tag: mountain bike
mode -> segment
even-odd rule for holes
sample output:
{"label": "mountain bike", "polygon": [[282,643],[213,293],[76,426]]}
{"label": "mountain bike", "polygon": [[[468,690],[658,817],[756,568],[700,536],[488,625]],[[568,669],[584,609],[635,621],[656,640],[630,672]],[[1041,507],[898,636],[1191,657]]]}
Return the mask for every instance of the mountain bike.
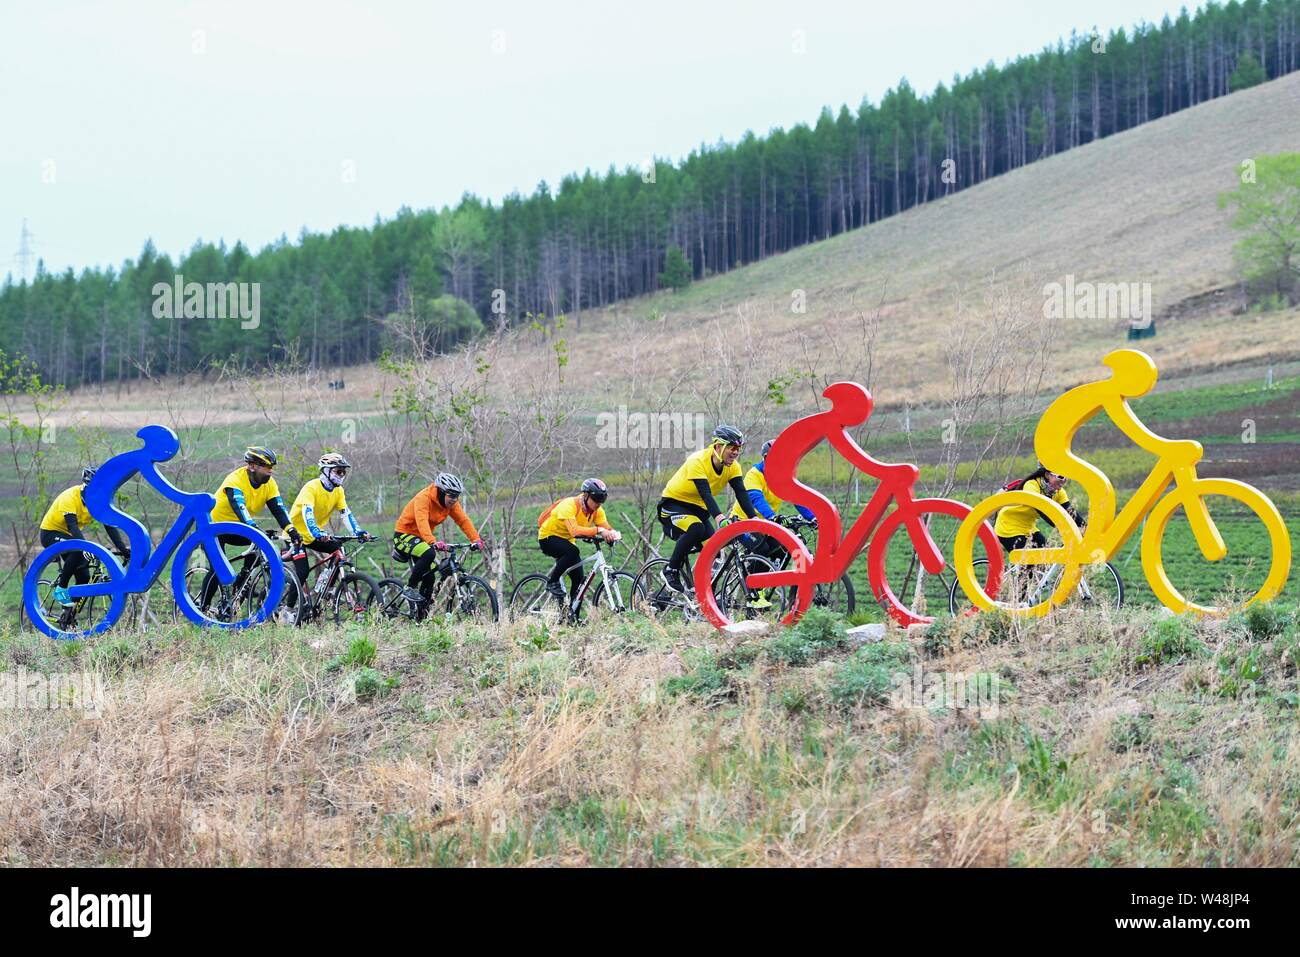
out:
{"label": "mountain bike", "polygon": [[[447,544],[448,557],[426,577],[419,591],[408,587],[403,580],[387,576],[377,583],[379,591],[379,613],[386,617],[421,621],[433,613],[459,620],[484,621],[500,619],[496,592],[485,579],[466,573],[457,556],[460,552],[474,547],[472,543]],[[410,558],[395,550],[391,554],[396,561],[407,562]]]}
{"label": "mountain bike", "polygon": [[[185,571],[186,590],[192,602],[201,612],[214,621],[222,623],[241,620],[251,608],[258,608],[265,602],[271,579],[270,563],[265,553],[251,543],[248,547],[229,558],[230,563],[239,565],[240,569],[228,586],[221,584],[212,568],[201,564],[194,565]],[[277,561],[284,579],[283,591],[279,601],[267,618],[276,624],[290,626],[301,623],[306,605],[302,589],[292,566],[293,550],[289,544],[277,554]],[[261,529],[269,537],[274,537],[279,530]]]}
{"label": "mountain bike", "polygon": [[[856,607],[854,587],[849,574],[845,573],[840,578],[830,582],[819,582],[815,586],[811,607],[820,607],[846,616],[852,614]],[[775,521],[791,530],[807,546],[809,542],[804,531],[817,528],[817,523],[799,515],[789,516],[778,515]],[[783,549],[779,555],[772,560],[776,571],[783,570],[792,560],[791,554]],[[793,605],[796,599],[793,588],[787,590],[786,605]]]}
{"label": "mountain bike", "polygon": [[590,564],[591,568],[572,599],[558,600],[547,591],[548,575],[539,573],[526,576],[517,583],[510,596],[509,607],[512,617],[532,616],[558,619],[562,617],[568,623],[577,624],[586,623],[593,606],[617,615],[630,611],[646,596],[639,591],[636,576],[616,569],[602,554],[602,546],[612,549],[614,544],[597,537],[582,537],[575,540],[593,546],[593,554],[564,571],[559,579],[562,586],[567,588],[569,573]]}
{"label": "mountain bike", "polygon": [[[702,556],[695,559],[694,571],[689,556],[682,571],[683,583],[700,581],[700,568],[709,569],[703,576],[710,595],[731,621],[737,618],[748,620],[778,617],[784,614],[785,594],[783,590],[768,590],[747,586],[746,581],[776,569],[772,562],[751,552],[738,539],[727,548],[714,550],[707,562]],[[654,618],[692,622],[705,620],[706,614],[693,593],[674,591],[663,578],[670,559],[656,558],[648,561],[639,569],[633,588],[638,600]],[[720,529],[704,545],[718,537]]]}
{"label": "mountain bike", "polygon": [[[1031,566],[1012,566],[1003,578],[1001,591],[1015,595],[1016,607],[1028,607],[1045,600],[1055,589],[1065,569],[1063,565],[1051,564],[1038,569]],[[1091,607],[1118,610],[1123,606],[1125,592],[1123,580],[1116,568],[1109,561],[1084,567],[1075,598],[1080,604]],[[956,617],[963,609],[971,613],[975,610],[967,600],[955,576],[950,586],[949,612]],[[986,560],[977,559],[974,564],[979,575]]]}
{"label": "mountain bike", "polygon": [[[374,540],[368,536],[329,536],[339,542],[339,547],[318,560],[308,571],[318,573],[315,583],[304,595],[300,623],[318,620],[327,612],[336,624],[366,617],[372,606],[376,607],[381,595],[380,583],[371,576],[357,570],[345,551],[342,543],[354,541],[364,544]],[[304,548],[290,558],[306,557]],[[288,571],[293,572],[293,567],[289,564]]]}

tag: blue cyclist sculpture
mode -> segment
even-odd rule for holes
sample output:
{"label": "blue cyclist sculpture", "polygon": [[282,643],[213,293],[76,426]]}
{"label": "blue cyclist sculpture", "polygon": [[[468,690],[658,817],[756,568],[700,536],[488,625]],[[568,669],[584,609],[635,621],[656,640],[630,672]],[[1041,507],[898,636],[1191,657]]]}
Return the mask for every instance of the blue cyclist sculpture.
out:
{"label": "blue cyclist sculpture", "polygon": [[[100,466],[84,489],[83,500],[92,518],[123,530],[131,546],[126,568],[105,546],[79,538],[55,542],[37,556],[24,578],[24,604],[29,620],[44,634],[57,639],[86,637],[110,629],[122,615],[128,594],[145,592],[155,583],[170,558],[172,590],[179,608],[193,623],[235,629],[264,621],[280,602],[284,587],[284,571],[278,551],[268,537],[255,527],[233,522],[212,522],[210,515],[217,502],[212,494],[183,492],[160,473],[156,464],[172,459],[181,447],[177,433],[163,425],[148,425],[136,433],[143,447],[116,455]],[[248,540],[265,561],[268,578],[264,599],[248,618],[227,621],[209,617],[185,588],[185,573],[194,549],[202,547],[221,586],[236,584],[251,567],[248,562],[238,574],[226,556],[217,537],[223,534]],[[50,605],[40,593],[40,574],[66,552],[80,551],[103,568],[86,584],[69,584],[65,593],[78,607],[105,596],[103,618],[95,622],[66,625],[69,616],[58,614],[49,618]],[[142,523],[113,504],[118,489],[138,473],[165,498],[181,506],[181,512],[154,549],[149,532]]]}

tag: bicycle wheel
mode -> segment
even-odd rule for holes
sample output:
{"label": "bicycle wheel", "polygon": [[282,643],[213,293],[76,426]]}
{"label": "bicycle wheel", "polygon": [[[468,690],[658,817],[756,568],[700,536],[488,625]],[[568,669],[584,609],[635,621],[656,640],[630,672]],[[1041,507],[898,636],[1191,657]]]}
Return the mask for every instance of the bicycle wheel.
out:
{"label": "bicycle wheel", "polygon": [[627,572],[618,571],[610,573],[611,588],[607,590],[603,581],[597,584],[592,593],[590,600],[580,603],[577,613],[579,620],[585,620],[583,616],[587,609],[593,608],[607,614],[626,614],[638,606],[645,596],[638,591],[639,583],[637,577]]}
{"label": "bicycle wheel", "polygon": [[[1083,572],[1083,566],[1074,558],[1082,552],[1083,535],[1060,504],[1045,496],[1019,490],[998,492],[974,506],[962,521],[953,544],[953,566],[958,583],[970,602],[978,609],[988,611],[999,609],[1017,616],[1041,616],[1065,601],[1074,590]],[[1004,558],[999,544],[994,536],[991,545],[984,540],[985,528],[992,537],[992,531],[987,521],[1000,509],[1009,506],[1030,506],[1048,517],[1061,536],[1062,544],[1056,547],[1015,549]],[[998,600],[1002,576],[1011,578],[1016,568],[1024,568],[1015,578],[1023,582],[1031,572],[1031,565],[1058,565],[1062,570],[1050,594],[1031,604],[1023,601],[1010,603]],[[975,547],[977,533],[983,548],[984,556],[1002,563],[1003,571],[995,582],[992,573],[982,584],[977,577]]]}
{"label": "bicycle wheel", "polygon": [[333,614],[336,624],[342,624],[348,621],[364,619],[369,616],[380,596],[379,584],[372,576],[356,571],[350,571],[343,574],[334,594],[333,603]]}
{"label": "bicycle wheel", "polygon": [[[874,533],[867,552],[868,577],[875,599],[892,618],[903,626],[934,621],[934,612],[941,612],[949,606],[951,587],[956,578],[953,570],[956,535],[971,509],[963,503],[948,499],[917,499],[908,506],[894,509]],[[984,522],[978,529],[978,542],[982,548],[983,570],[990,574],[981,585],[987,590],[996,588],[1002,565],[1001,549],[991,526]],[[928,568],[918,548],[918,539],[924,545],[922,536],[929,537],[942,561],[940,569]]]}
{"label": "bicycle wheel", "polygon": [[[125,571],[104,546],[81,539],[67,539],[55,543],[39,553],[25,574],[23,582],[23,603],[28,619],[40,631],[52,639],[78,639],[101,633],[117,622],[126,607]],[[49,570],[61,568],[60,556],[71,551],[81,551],[101,567],[99,572],[85,585],[71,583],[66,587],[74,605],[67,610],[53,599],[53,588],[58,576]],[[43,593],[41,586],[43,582],[48,585]]]}
{"label": "bicycle wheel", "polygon": [[563,618],[564,608],[561,602],[556,600],[547,590],[549,580],[546,574],[536,573],[524,577],[515,586],[511,594],[508,604],[510,616],[515,619],[526,617],[533,618],[540,618],[551,624],[556,624]]}
{"label": "bicycle wheel", "polygon": [[[1141,540],[1142,563],[1155,596],[1174,612],[1219,616],[1227,613],[1233,606],[1208,603],[1229,584],[1220,568],[1229,572],[1239,590],[1249,594],[1240,607],[1271,599],[1280,593],[1288,578],[1292,555],[1289,533],[1277,506],[1258,489],[1233,479],[1198,479],[1181,485],[1161,499],[1149,513]],[[1228,499],[1236,508],[1215,507],[1221,518],[1211,521],[1210,539],[1201,543],[1193,527],[1176,529],[1169,523],[1179,508],[1186,515],[1185,502],[1200,500],[1208,516],[1209,507],[1203,500],[1212,497]],[[1182,587],[1174,586],[1164,566],[1164,548],[1167,535],[1181,540],[1179,579]],[[1223,562],[1211,573],[1195,567],[1197,554],[1212,562]],[[1265,526],[1269,556],[1264,558],[1265,539],[1252,520],[1252,516]],[[1262,576],[1257,569],[1267,567]]]}
{"label": "bicycle wheel", "polygon": [[378,595],[376,608],[379,615],[386,618],[402,618],[414,621],[420,620],[425,615],[425,606],[423,602],[417,601],[411,596],[404,581],[398,578],[387,577],[377,581]]}
{"label": "bicycle wheel", "polygon": [[1084,566],[1077,592],[1077,601],[1082,605],[1094,608],[1116,611],[1122,608],[1124,600],[1124,586],[1122,578],[1111,563],[1105,562]]}
{"label": "bicycle wheel", "polygon": [[665,557],[648,561],[639,571],[634,580],[633,601],[650,616],[661,621],[694,622],[701,620],[702,616],[693,598],[686,594],[669,589],[662,576],[670,561]]}
{"label": "bicycle wheel", "polygon": [[[843,616],[848,616],[854,612],[856,605],[854,588],[848,573],[832,583],[818,583],[814,589],[811,607],[822,608]],[[793,601],[793,590],[787,590],[787,601]]]}
{"label": "bicycle wheel", "polygon": [[[738,587],[745,593],[747,608],[753,604],[754,596],[749,595],[750,590],[763,591],[759,601],[770,601],[773,596],[782,610],[781,624],[793,624],[810,607],[814,593],[814,583],[810,574],[811,558],[805,543],[786,527],[764,519],[746,519],[731,523],[716,532],[704,542],[692,578],[698,596],[700,612],[719,629],[731,623],[732,617],[716,602],[724,596],[718,594],[717,569],[716,562],[723,549],[733,547],[742,550],[736,554],[745,554],[739,537],[753,533],[773,539],[793,557],[792,566],[779,570],[772,562],[755,555],[747,555],[736,567],[750,568],[743,582],[730,582],[732,590]],[[764,576],[760,579],[749,580],[750,574]],[[757,563],[749,564],[749,558],[759,559]],[[707,580],[703,571],[708,568]]]}
{"label": "bicycle wheel", "polygon": [[[280,606],[282,599],[289,600],[297,583],[296,575],[286,572],[277,549],[263,533],[240,523],[218,522],[201,527],[184,539],[177,548],[172,559],[172,585],[178,607],[192,621],[200,625],[233,628],[247,627],[265,620]],[[192,555],[201,546],[207,554],[222,597],[218,608],[203,609],[193,601],[187,589],[187,573]],[[233,594],[237,575],[218,540],[218,536],[229,536],[249,542],[258,550],[257,568],[250,568]],[[256,593],[257,603],[248,598],[249,580],[260,568],[267,576]],[[296,624],[302,604],[301,594],[297,594],[290,616]]]}
{"label": "bicycle wheel", "polygon": [[431,608],[436,609],[442,614],[456,620],[479,622],[499,620],[499,610],[496,594],[488,582],[478,576],[458,574],[448,577],[437,584],[431,596]]}
{"label": "bicycle wheel", "polygon": [[755,577],[779,571],[768,559],[756,555],[742,553],[740,544],[735,544],[731,560],[714,577],[711,586],[716,605],[727,624],[740,620],[754,620],[781,621],[786,613],[789,592],[798,592],[793,588],[764,588],[755,583]]}

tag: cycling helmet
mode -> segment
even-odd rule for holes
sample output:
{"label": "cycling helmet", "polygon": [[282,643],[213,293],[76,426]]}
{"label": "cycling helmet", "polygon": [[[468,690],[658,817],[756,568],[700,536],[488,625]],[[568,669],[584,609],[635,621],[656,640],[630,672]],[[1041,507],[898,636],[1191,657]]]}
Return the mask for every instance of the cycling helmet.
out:
{"label": "cycling helmet", "polygon": [[606,484],[601,480],[597,478],[588,478],[582,483],[581,492],[586,493],[597,503],[602,503],[606,501],[608,496],[608,492]]}
{"label": "cycling helmet", "polygon": [[332,452],[322,455],[318,462],[318,467],[322,470],[341,469],[350,469],[351,466],[347,459],[340,453]]}
{"label": "cycling helmet", "polygon": [[763,445],[761,449],[761,458],[765,459],[767,456],[775,440],[767,440]]}
{"label": "cycling helmet", "polygon": [[270,467],[277,465],[278,460],[276,455],[273,450],[263,447],[254,446],[247,449],[244,455],[244,461],[248,463],[259,464]]}
{"label": "cycling helmet", "polygon": [[97,468],[92,466],[88,466],[83,468],[81,475],[83,483],[89,482],[97,472]]}
{"label": "cycling helmet", "polygon": [[743,433],[739,430],[733,427],[726,425],[720,425],[711,433],[715,445],[719,442],[729,445],[743,446],[745,441]]}
{"label": "cycling helmet", "polygon": [[452,473],[446,472],[439,472],[434,481],[435,486],[444,492],[460,495],[464,493],[464,487],[460,479]]}

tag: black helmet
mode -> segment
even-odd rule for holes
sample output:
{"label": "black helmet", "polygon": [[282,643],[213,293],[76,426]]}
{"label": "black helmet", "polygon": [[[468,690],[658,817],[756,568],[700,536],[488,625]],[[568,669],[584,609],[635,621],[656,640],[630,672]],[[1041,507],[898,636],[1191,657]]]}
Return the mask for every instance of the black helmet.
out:
{"label": "black helmet", "polygon": [[276,466],[278,462],[277,457],[273,450],[265,447],[254,446],[247,449],[244,455],[244,461],[248,463],[259,464],[270,467]]}
{"label": "black helmet", "polygon": [[775,440],[767,440],[763,445],[761,449],[761,458],[766,458]]}
{"label": "black helmet", "polygon": [[608,492],[606,484],[601,480],[597,478],[588,478],[582,483],[581,492],[586,493],[597,503],[602,503],[606,501],[608,496]]}
{"label": "black helmet", "polygon": [[89,482],[97,472],[97,468],[93,466],[88,466],[83,468],[81,475],[83,483]]}
{"label": "black helmet", "polygon": [[745,441],[743,433],[739,430],[733,427],[726,425],[720,425],[712,432],[712,437],[716,442],[720,441],[725,444],[730,445],[743,446]]}

